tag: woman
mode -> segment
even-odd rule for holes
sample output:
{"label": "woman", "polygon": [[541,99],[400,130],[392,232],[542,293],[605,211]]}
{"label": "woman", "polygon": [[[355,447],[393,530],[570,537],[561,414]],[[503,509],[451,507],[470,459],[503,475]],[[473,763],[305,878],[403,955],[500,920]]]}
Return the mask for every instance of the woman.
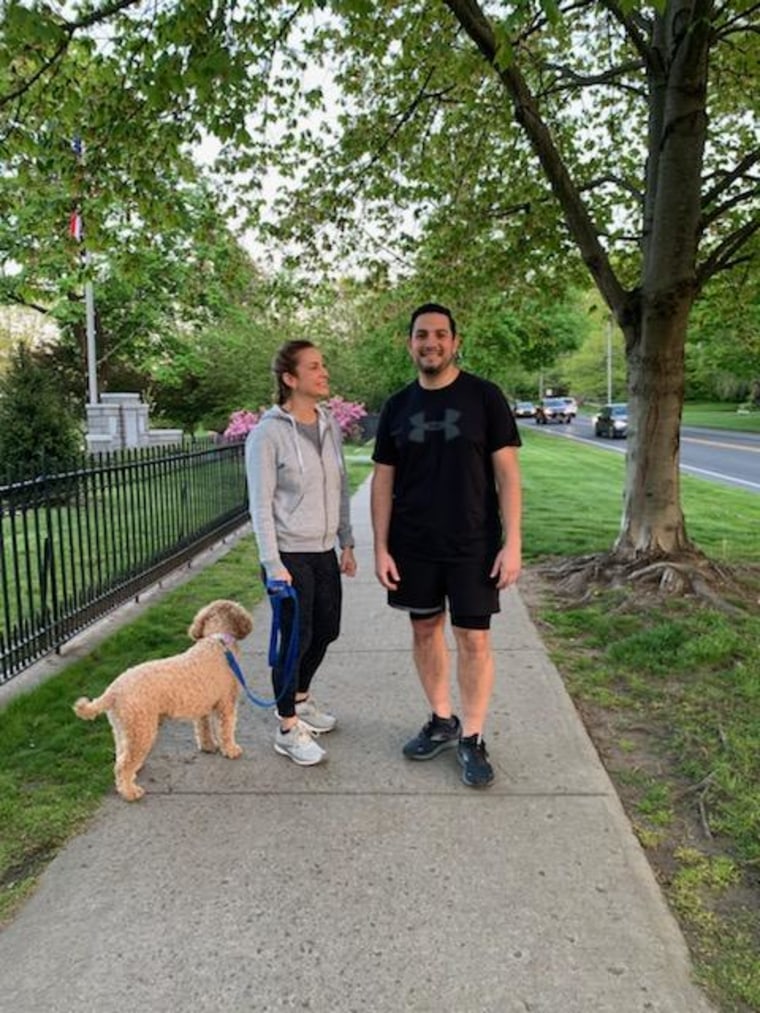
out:
{"label": "woman", "polygon": [[[249,434],[245,450],[250,509],[265,579],[290,582],[298,594],[300,618],[299,660],[288,686],[281,659],[271,672],[280,725],[275,735],[274,749],[302,766],[320,763],[327,755],[312,735],[331,731],[337,722],[334,716],[320,709],[310,691],[311,683],[330,643],[339,635],[341,608],[341,572],[352,577],[356,571],[349,514],[349,495],[340,428],[320,402],[329,396],[329,377],[320,352],[309,340],[289,341],[279,349],[272,366],[277,385],[277,404],[268,410]],[[293,612],[287,600],[283,609],[282,644],[288,645]],[[341,551],[339,561],[335,549],[337,541]]]}

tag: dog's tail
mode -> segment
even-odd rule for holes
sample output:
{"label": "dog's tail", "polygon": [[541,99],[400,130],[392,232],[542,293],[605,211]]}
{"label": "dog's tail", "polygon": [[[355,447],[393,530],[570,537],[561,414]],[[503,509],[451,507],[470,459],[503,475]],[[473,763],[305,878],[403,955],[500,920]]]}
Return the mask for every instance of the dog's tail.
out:
{"label": "dog's tail", "polygon": [[108,709],[107,693],[94,700],[84,697],[79,698],[72,707],[78,717],[87,720],[92,720]]}

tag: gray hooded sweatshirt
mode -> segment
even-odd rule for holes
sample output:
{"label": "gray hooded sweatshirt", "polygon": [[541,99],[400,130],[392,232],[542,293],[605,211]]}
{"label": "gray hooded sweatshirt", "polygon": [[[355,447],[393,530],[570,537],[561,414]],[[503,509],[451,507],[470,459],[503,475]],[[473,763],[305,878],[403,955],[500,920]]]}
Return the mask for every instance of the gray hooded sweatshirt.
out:
{"label": "gray hooded sweatshirt", "polygon": [[340,428],[326,408],[317,405],[321,453],[309,439],[301,434],[292,415],[278,405],[268,409],[246,438],[245,453],[250,512],[259,550],[259,557],[268,577],[283,567],[279,552],[323,552],[333,549],[337,541],[341,549],[354,546],[350,523],[348,486]]}

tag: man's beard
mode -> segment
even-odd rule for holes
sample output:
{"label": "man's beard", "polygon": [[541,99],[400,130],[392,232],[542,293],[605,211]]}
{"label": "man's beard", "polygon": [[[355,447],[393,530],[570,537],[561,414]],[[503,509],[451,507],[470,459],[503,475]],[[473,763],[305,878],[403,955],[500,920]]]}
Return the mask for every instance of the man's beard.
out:
{"label": "man's beard", "polygon": [[447,359],[436,362],[428,362],[422,359],[418,360],[417,365],[420,372],[428,376],[436,376],[446,371],[450,366],[455,364],[457,356],[453,355]]}

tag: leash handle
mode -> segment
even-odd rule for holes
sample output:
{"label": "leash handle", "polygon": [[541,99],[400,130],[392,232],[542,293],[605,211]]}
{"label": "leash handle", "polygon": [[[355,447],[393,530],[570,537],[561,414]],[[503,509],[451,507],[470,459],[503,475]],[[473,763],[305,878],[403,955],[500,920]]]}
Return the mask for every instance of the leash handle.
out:
{"label": "leash handle", "polygon": [[293,606],[293,613],[290,637],[283,661],[284,692],[292,680],[299,653],[299,624],[300,618],[298,596],[294,587],[285,580],[267,580],[266,588],[272,607],[273,613],[270,637],[268,660],[270,667],[276,667],[282,653],[282,609],[286,600],[291,599]]}

